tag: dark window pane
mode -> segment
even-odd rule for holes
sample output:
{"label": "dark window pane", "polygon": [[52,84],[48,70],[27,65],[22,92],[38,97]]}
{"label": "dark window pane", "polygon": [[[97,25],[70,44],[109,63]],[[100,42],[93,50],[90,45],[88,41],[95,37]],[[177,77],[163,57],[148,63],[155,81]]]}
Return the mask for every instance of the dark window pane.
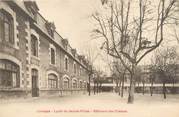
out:
{"label": "dark window pane", "polygon": [[4,31],[5,29],[4,33],[5,31],[4,37],[5,35],[5,41],[10,42],[10,28],[9,24],[5,22],[4,25]]}
{"label": "dark window pane", "polygon": [[1,10],[0,13],[0,20],[3,20],[4,18],[4,16]]}
{"label": "dark window pane", "polygon": [[38,56],[38,41],[36,37],[32,35],[31,38],[31,52],[33,56]]}
{"label": "dark window pane", "polygon": [[51,48],[51,64],[55,64],[55,53],[54,49]]}
{"label": "dark window pane", "polygon": [[[3,31],[4,33],[3,29],[4,31],[3,26],[3,22],[0,18],[0,43],[3,39]],[[1,18],[1,14],[0,12],[0,16]]]}
{"label": "dark window pane", "polygon": [[68,70],[68,60],[69,59],[65,58],[65,69]]}
{"label": "dark window pane", "polygon": [[38,77],[38,71],[36,69],[32,69],[32,76]]}

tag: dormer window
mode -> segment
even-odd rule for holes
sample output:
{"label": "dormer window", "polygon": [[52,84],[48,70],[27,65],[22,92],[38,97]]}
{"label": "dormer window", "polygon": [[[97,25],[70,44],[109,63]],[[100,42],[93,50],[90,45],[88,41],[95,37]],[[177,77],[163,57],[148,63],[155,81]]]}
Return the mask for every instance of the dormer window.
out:
{"label": "dormer window", "polygon": [[5,41],[3,42],[8,42],[12,44],[14,43],[14,35],[13,37],[14,33],[14,29],[13,27],[14,27],[13,23],[13,19],[11,15],[5,11],[4,10],[0,10],[0,42]]}
{"label": "dormer window", "polygon": [[39,9],[35,1],[24,1],[24,3],[26,7],[29,12],[33,17],[36,21],[37,19],[37,14],[39,10]]}
{"label": "dormer window", "polygon": [[62,39],[63,48],[64,47],[67,51],[68,41],[67,39],[66,39]]}
{"label": "dormer window", "polygon": [[50,22],[46,22],[46,25],[45,23],[47,30],[48,34],[53,38],[54,38],[54,33],[56,28],[54,23]]}
{"label": "dormer window", "polygon": [[75,57],[76,53],[76,49],[71,49],[71,51],[74,57]]}

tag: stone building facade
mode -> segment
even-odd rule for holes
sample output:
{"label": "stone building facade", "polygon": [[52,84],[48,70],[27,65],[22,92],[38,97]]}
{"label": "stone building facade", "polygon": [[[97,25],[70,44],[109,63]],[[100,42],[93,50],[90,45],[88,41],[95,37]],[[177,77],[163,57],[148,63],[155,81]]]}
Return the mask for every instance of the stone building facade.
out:
{"label": "stone building facade", "polygon": [[32,96],[55,95],[59,95],[59,93],[81,91],[86,91],[87,80],[88,76],[87,61],[83,55],[79,55],[76,50],[69,45],[68,40],[60,36],[58,32],[56,32],[54,23],[48,21],[39,13],[39,9],[36,3],[31,1],[23,1],[18,0],[14,1],[0,1],[0,91],[1,97],[6,96],[25,96]]}

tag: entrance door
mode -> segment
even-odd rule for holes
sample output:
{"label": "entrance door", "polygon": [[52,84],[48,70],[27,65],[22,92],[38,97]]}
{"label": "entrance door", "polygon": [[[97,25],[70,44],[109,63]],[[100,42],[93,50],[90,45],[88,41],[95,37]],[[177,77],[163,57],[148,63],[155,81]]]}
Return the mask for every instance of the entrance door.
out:
{"label": "entrance door", "polygon": [[32,97],[38,97],[39,95],[38,81],[38,71],[36,69],[32,69]]}

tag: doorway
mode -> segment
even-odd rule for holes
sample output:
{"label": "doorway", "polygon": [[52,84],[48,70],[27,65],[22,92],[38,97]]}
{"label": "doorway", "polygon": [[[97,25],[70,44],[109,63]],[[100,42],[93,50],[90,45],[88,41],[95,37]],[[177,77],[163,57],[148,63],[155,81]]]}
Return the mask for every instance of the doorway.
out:
{"label": "doorway", "polygon": [[38,81],[38,70],[34,69],[32,69],[32,97],[38,97],[39,95]]}

